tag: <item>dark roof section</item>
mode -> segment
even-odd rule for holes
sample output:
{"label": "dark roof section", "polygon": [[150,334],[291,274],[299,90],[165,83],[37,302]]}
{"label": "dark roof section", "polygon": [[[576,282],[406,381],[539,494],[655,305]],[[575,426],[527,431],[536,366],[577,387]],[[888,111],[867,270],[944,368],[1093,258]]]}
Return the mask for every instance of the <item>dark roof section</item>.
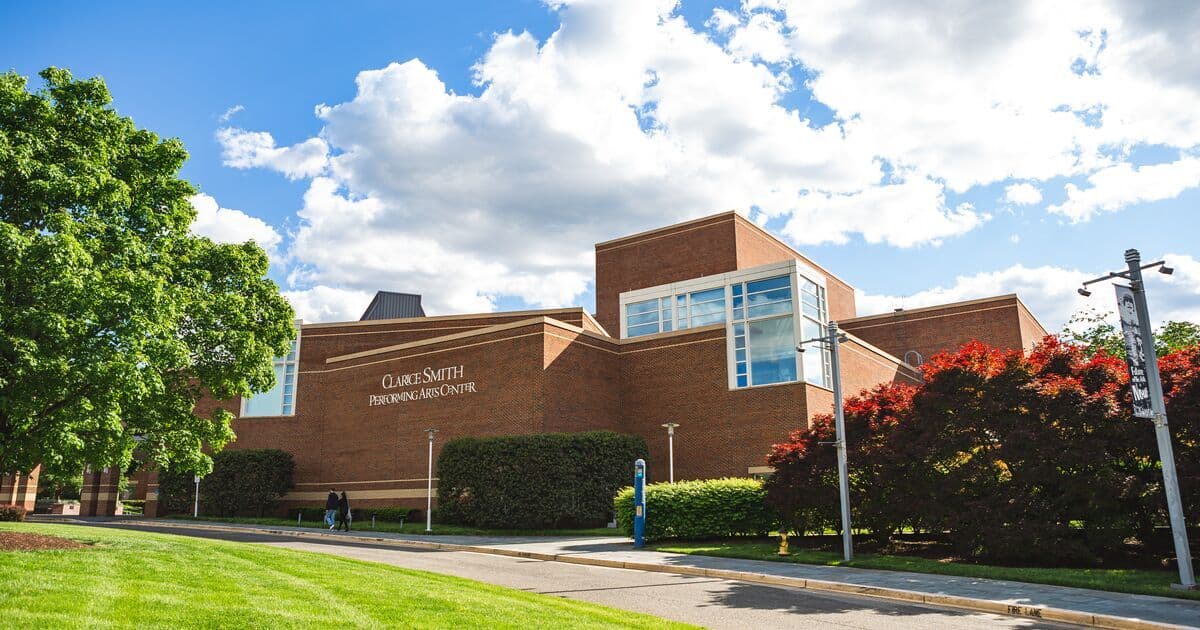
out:
{"label": "dark roof section", "polygon": [[421,305],[421,295],[386,291],[378,291],[370,304],[361,316],[359,321],[420,317],[424,317],[425,313]]}

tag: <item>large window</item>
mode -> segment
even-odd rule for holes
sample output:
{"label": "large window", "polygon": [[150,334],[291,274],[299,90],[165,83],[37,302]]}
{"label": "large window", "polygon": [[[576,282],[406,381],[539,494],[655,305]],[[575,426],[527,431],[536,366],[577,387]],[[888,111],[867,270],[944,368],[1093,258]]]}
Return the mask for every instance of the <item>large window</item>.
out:
{"label": "large window", "polygon": [[669,332],[673,329],[683,329],[724,322],[726,317],[725,298],[725,286],[626,304],[626,337],[630,338],[662,332]]}
{"label": "large window", "polygon": [[241,417],[294,415],[295,406],[296,380],[298,345],[298,339],[292,341],[289,352],[285,357],[276,357],[274,361],[275,384],[270,390],[242,399]]}
{"label": "large window", "polygon": [[[800,292],[802,308],[801,330],[802,338],[806,340],[826,335],[825,324],[827,320],[826,289],[801,277],[800,282]],[[802,355],[805,380],[810,383],[826,387],[832,383],[830,350],[822,344],[810,344]]]}
{"label": "large window", "polygon": [[832,383],[829,349],[815,343],[807,345],[804,353],[796,353],[797,342],[824,336],[828,318],[823,274],[797,260],[790,260],[622,294],[622,334],[628,338],[718,324],[726,324],[729,387],[738,388],[802,381],[825,387]]}
{"label": "large window", "polygon": [[732,330],[734,341],[734,358],[737,386],[762,385],[798,380],[795,345],[791,276],[780,276],[732,285]]}

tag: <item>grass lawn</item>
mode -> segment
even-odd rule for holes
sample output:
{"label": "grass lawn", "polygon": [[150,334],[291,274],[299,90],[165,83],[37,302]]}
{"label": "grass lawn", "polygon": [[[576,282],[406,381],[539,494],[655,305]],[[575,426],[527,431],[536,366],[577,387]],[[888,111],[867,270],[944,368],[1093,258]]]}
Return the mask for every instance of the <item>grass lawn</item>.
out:
{"label": "grass lawn", "polygon": [[984,578],[1076,587],[1119,592],[1165,596],[1200,600],[1200,592],[1172,590],[1169,585],[1178,579],[1177,572],[1161,570],[1133,569],[1042,568],[1005,567],[946,561],[915,556],[869,554],[857,554],[851,563],[844,563],[840,552],[807,549],[796,546],[797,541],[794,537],[790,539],[792,556],[778,557],[778,542],[761,540],[700,542],[668,542],[648,546],[658,551],[723,557],[900,571]]}
{"label": "grass lawn", "polygon": [[[431,535],[523,536],[623,536],[622,530],[615,528],[562,529],[522,530],[476,528],[465,526],[433,523],[433,532],[426,532],[424,519],[418,522],[405,522],[403,526],[397,523],[379,521],[373,530],[369,517],[365,519],[355,519],[352,526],[354,531],[367,532],[374,531],[395,533]],[[227,517],[194,517],[183,515],[173,515],[166,517],[175,520],[200,521],[297,527],[296,519],[278,518]],[[320,521],[309,520],[300,522],[300,526],[317,529],[329,528]]]}
{"label": "grass lawn", "polygon": [[690,627],[649,616],[442,575],[319,554],[255,545],[140,532],[52,524],[0,523],[0,530],[56,535],[91,544],[85,549],[0,552],[0,617],[5,627],[106,628],[114,627],[231,628],[401,627],[408,628],[629,628]]}

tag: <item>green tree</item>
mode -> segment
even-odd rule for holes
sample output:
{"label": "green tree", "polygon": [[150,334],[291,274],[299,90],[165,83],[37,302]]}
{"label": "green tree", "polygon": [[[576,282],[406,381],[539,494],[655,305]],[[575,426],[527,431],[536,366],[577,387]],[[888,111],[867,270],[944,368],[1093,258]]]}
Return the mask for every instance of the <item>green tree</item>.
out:
{"label": "green tree", "polygon": [[117,113],[102,79],[74,80],[66,69],[48,68],[41,73],[46,87],[30,92],[25,78],[11,72],[0,77],[0,471],[29,470],[41,462],[51,474],[76,472],[85,464],[127,467],[136,447],[148,462],[207,473],[212,463],[204,451],[215,452],[232,438],[231,414],[220,409],[200,418],[193,409],[202,392],[224,399],[273,386],[272,355],[284,354],[293,335],[292,310],[266,275],[268,262],[264,251],[252,242],[236,245],[218,244],[188,232],[195,214],[187,198],[195,191],[178,173],[188,155],[178,139],[163,140]]}
{"label": "green tree", "polygon": [[[1062,340],[1083,346],[1086,354],[1091,356],[1102,350],[1108,355],[1121,358],[1125,358],[1125,349],[1121,330],[1111,321],[1108,315],[1093,308],[1074,313],[1059,335]],[[1154,331],[1156,352],[1159,358],[1176,351],[1200,345],[1200,325],[1191,322],[1169,321]]]}

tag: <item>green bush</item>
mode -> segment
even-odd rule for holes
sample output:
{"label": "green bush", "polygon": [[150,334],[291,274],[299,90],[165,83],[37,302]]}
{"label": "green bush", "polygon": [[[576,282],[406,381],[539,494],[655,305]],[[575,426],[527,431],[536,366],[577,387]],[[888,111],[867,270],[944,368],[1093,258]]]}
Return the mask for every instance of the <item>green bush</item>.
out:
{"label": "green bush", "polygon": [[5,504],[0,504],[0,521],[24,521],[27,513],[24,507],[15,505]]}
{"label": "green bush", "polygon": [[140,515],[144,514],[145,502],[144,500],[121,500],[122,509],[122,513],[126,515]]}
{"label": "green bush", "polygon": [[[776,513],[766,504],[766,492],[761,481],[747,478],[724,478],[718,479],[649,484],[646,488],[646,538],[654,540],[672,539],[698,539],[746,535],[763,535],[775,529],[779,522]],[[632,537],[634,516],[633,487],[625,487],[616,494],[614,501],[618,528]]]}
{"label": "green bush", "polygon": [[482,438],[463,438],[447,442],[438,458],[438,521],[490,528],[523,528],[528,529],[600,526],[608,521],[612,512],[612,495],[631,480],[634,460],[648,456],[645,441],[640,437],[601,431],[569,434],[545,434]]}
{"label": "green bush", "polygon": [[[294,461],[291,454],[277,449],[245,449],[223,451],[213,456],[213,471],[200,481],[200,510],[202,514],[220,516],[263,516],[284,493],[293,487]],[[192,472],[168,470],[160,473],[159,490],[163,513],[186,513],[191,511],[195,487]]]}

